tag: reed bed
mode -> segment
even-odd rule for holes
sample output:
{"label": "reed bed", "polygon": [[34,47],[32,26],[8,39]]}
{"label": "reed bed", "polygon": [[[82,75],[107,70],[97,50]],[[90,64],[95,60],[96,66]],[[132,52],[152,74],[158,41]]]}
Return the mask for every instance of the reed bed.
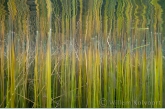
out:
{"label": "reed bed", "polygon": [[[139,46],[136,43],[133,47],[129,41],[125,49],[120,49],[114,48],[118,45],[114,45],[108,41],[104,43],[105,48],[103,49],[100,45],[101,41],[91,42],[89,46],[76,46],[74,40],[69,41],[66,45],[66,48],[62,47],[57,49],[54,49],[50,39],[51,37],[49,36],[46,44],[40,45],[36,35],[36,44],[33,55],[30,51],[16,52],[16,44],[13,40],[9,38],[6,50],[3,51],[4,55],[1,53],[1,77],[5,77],[1,81],[1,88],[3,85],[3,89],[1,92],[1,107],[162,107],[163,99],[162,100],[163,88],[163,70],[162,47],[160,43],[153,47],[149,44],[146,44]],[[32,45],[29,45],[28,49],[32,49]],[[42,48],[44,46],[48,47]],[[2,61],[3,56],[4,61]]]}
{"label": "reed bed", "polygon": [[[32,107],[36,108],[67,107],[84,107],[93,108],[103,107],[105,108],[110,107],[114,108],[125,107],[164,107],[164,97],[165,92],[163,87],[165,86],[164,79],[164,71],[165,69],[163,33],[162,9],[156,0],[153,0],[145,2],[133,0],[124,1],[106,0],[47,0],[43,1],[33,0],[10,0],[6,2],[2,0],[0,6],[0,21],[1,25],[0,30],[0,107]],[[143,6],[141,18],[138,15],[141,6]],[[151,22],[150,27],[145,27],[149,23]],[[5,15],[5,13],[9,13],[9,15]]]}

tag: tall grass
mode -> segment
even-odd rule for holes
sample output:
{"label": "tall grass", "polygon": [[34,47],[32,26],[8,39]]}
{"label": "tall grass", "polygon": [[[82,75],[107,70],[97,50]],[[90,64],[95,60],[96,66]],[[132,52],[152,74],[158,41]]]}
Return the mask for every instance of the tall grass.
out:
{"label": "tall grass", "polygon": [[51,31],[50,29],[49,33],[47,49],[46,54],[47,52],[46,57],[46,77],[45,75],[46,79],[45,78],[46,81],[46,90],[47,96],[46,94],[47,100],[47,108],[51,108],[51,104],[52,100],[51,95]]}
{"label": "tall grass", "polygon": [[[73,41],[67,44],[66,51],[62,50],[63,53],[53,55],[51,48],[50,41],[50,36],[49,36],[47,45],[46,52],[40,52],[38,44],[38,39],[37,37],[34,59],[34,76],[30,76],[26,77],[26,75],[20,77],[26,79],[26,78],[30,79],[29,83],[30,82],[34,81],[33,86],[34,84],[34,88],[28,87],[27,91],[31,90],[34,94],[27,95],[27,93],[20,93],[22,97],[19,97],[22,99],[15,99],[19,98],[16,94],[16,90],[26,91],[26,84],[30,84],[28,83],[26,81],[22,90],[20,86],[17,90],[16,79],[15,74],[22,70],[16,70],[18,62],[16,59],[14,47],[14,42],[9,46],[8,44],[7,67],[7,87],[4,87],[8,91],[5,105],[8,107],[24,107],[29,106],[28,104],[24,105],[18,104],[18,100],[22,100],[26,102],[30,102],[33,103],[33,107],[86,107],[153,107],[153,105],[145,104],[145,103],[152,99],[154,103],[155,101],[154,107],[162,107],[162,104],[157,104],[162,101],[162,96],[163,92],[162,91],[163,85],[162,81],[163,77],[162,58],[162,51],[160,43],[157,49],[154,53],[154,58],[147,59],[147,49],[145,52],[145,48],[150,47],[146,45],[131,49],[129,46],[126,52],[125,51],[117,50],[109,51],[107,47],[106,51],[100,52],[99,45],[95,46],[91,44],[87,50],[80,49],[76,49]],[[27,61],[23,60],[22,65],[26,66]],[[38,53],[43,53],[44,59],[40,60],[42,56]],[[144,102],[143,104],[136,104],[136,102]],[[26,58],[26,54],[22,54],[25,60]],[[42,68],[45,64],[46,68]],[[149,94],[146,93],[151,93],[151,97]],[[155,68],[150,68],[153,66]],[[105,100],[107,101],[100,101]]]}
{"label": "tall grass", "polygon": [[[138,2],[134,0],[130,1],[100,0],[71,0],[71,2],[64,0],[50,0],[42,1],[34,0],[33,6],[37,5],[33,11],[36,11],[36,15],[33,15],[25,0],[21,2],[17,0],[10,0],[7,2],[8,6],[9,15],[4,16],[1,13],[5,13],[5,7],[0,5],[0,22],[2,26],[0,29],[0,74],[0,107],[45,107],[49,108],[54,107],[87,107],[91,108],[106,107],[118,108],[123,107],[163,107],[164,100],[163,96],[164,62],[163,58],[164,54],[162,40],[163,35],[161,35],[162,29],[162,23],[161,14],[162,10],[158,3],[154,0],[150,3],[142,1]],[[146,27],[147,21],[151,23],[151,27]],[[142,8],[142,16],[137,15]],[[35,22],[29,21],[34,17]],[[155,16],[149,21],[147,20],[152,16]],[[33,26],[34,30],[30,31]],[[4,0],[1,4],[5,4]],[[5,20],[5,16],[9,21]],[[152,15],[153,12],[157,15]],[[148,3],[149,7],[146,6]]]}

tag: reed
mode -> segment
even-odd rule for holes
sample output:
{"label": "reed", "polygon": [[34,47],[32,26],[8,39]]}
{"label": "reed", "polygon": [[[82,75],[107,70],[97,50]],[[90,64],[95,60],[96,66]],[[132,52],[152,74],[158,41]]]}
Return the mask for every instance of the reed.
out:
{"label": "reed", "polygon": [[[4,107],[4,101],[3,103],[4,99],[5,87],[5,70],[4,72],[5,66],[5,59],[4,54],[5,50],[4,52],[5,48],[4,50],[5,45],[3,44],[5,44],[4,40],[5,30],[5,25],[4,20],[3,20],[1,22],[2,27],[1,25],[0,31],[1,39],[2,40],[0,50],[1,51],[0,56],[0,73],[1,71],[0,76],[1,80],[0,78],[1,85],[0,83],[1,88],[0,95],[0,101],[2,101],[2,103],[0,105],[3,105],[1,106],[0,107]],[[3,19],[5,18],[6,17],[2,18],[2,17],[1,15],[2,20]]]}
{"label": "reed", "polygon": [[[85,52],[82,50],[77,51],[74,46],[70,45],[70,47],[68,46],[66,51],[62,49],[62,52],[67,52],[56,56],[60,56],[59,60],[54,57],[55,55],[51,55],[51,50],[50,39],[48,39],[46,53],[42,55],[47,58],[44,60],[39,60],[42,56],[39,56],[39,53],[44,53],[39,51],[38,41],[36,41],[36,44],[34,60],[34,77],[27,77],[25,73],[19,78],[24,78],[25,82],[24,83],[25,86],[17,88],[15,84],[16,79],[13,72],[17,75],[17,73],[23,70],[26,74],[26,70],[21,69],[24,67],[25,68],[27,62],[31,62],[26,60],[27,58],[25,53],[23,53],[23,62],[21,63],[20,70],[15,70],[18,64],[15,60],[15,54],[13,46],[8,48],[8,76],[8,85],[7,83],[8,96],[6,100],[7,107],[15,107],[17,100],[22,99],[22,103],[18,106],[27,107],[26,102],[29,95],[25,92],[26,93],[21,92],[26,90],[26,78],[30,78],[34,80],[34,89],[27,89],[34,92],[34,98],[29,99],[34,103],[32,107],[48,107],[57,106],[56,102],[60,103],[60,107],[135,107],[150,107],[150,105],[143,104],[139,105],[126,103],[124,105],[113,101],[120,100],[120,102],[131,101],[133,100],[138,101],[146,101],[149,99],[154,100],[155,102],[162,101],[163,72],[162,63],[163,65],[162,56],[161,46],[159,46],[157,51],[154,55],[154,68],[152,68],[152,61],[147,61],[147,55],[145,50],[145,46],[138,47],[133,50],[130,48],[127,49],[126,55],[124,55],[123,51],[113,51],[115,52],[105,50],[102,56],[99,48],[92,49],[93,45],[90,45],[90,48]],[[100,105],[100,99],[104,99],[107,100],[106,105]],[[154,69],[154,76],[147,74],[152,73],[150,69]],[[163,104],[155,104],[154,107],[161,107]],[[148,98],[147,94],[150,90],[151,95],[154,95]],[[20,92],[21,96],[15,95],[16,91]],[[72,51],[67,50],[71,47],[74,50]],[[149,71],[147,65],[151,65]],[[46,101],[43,99],[46,93]],[[54,65],[51,61],[56,60]],[[42,68],[45,64],[46,68]],[[145,82],[147,81],[151,81],[151,83]],[[43,73],[40,76],[41,71]],[[154,82],[152,85],[152,80]],[[139,94],[142,92],[142,95]],[[82,105],[87,104],[86,106]],[[41,81],[44,80],[45,82]],[[149,84],[149,86],[146,85]],[[60,100],[57,99],[60,98]]]}
{"label": "reed", "polygon": [[35,103],[33,107],[37,107],[36,104],[38,104],[38,96],[39,90],[38,85],[39,87],[38,82],[39,84],[38,70],[38,56],[39,58],[38,53],[38,32],[36,38],[36,42],[35,55],[35,62],[34,75],[34,103]]}
{"label": "reed", "polygon": [[46,82],[46,90],[47,102],[46,106],[47,108],[51,108],[52,99],[51,96],[52,92],[51,94],[51,30],[50,28],[49,34],[47,46],[46,62],[46,74],[45,72],[46,76],[45,75],[46,79],[45,78]]}
{"label": "reed", "polygon": [[8,59],[7,62],[7,67],[8,65],[7,69],[8,73],[7,76],[8,74],[7,89],[8,89],[7,96],[6,105],[7,103],[6,107],[13,107],[14,109],[15,105],[15,55],[14,40],[12,36],[13,35],[9,35],[9,42],[8,46],[7,59]]}
{"label": "reed", "polygon": [[[75,55],[75,48],[73,48],[72,56],[71,67],[71,90],[70,88],[71,92],[71,107],[74,108],[76,107],[76,102],[77,98],[76,95],[77,97],[76,92],[77,92],[76,85],[77,87],[76,82],[77,84],[76,79],[77,79],[76,72],[76,62],[75,58],[76,60]],[[73,44],[74,46],[74,43]]]}
{"label": "reed", "polygon": [[[105,0],[73,0],[69,1],[63,0],[29,1],[35,4],[28,5],[25,0],[21,2],[17,0],[10,0],[6,2],[3,0],[0,5],[0,21],[1,25],[0,30],[0,107],[36,107],[34,108],[45,107],[49,108],[54,107],[70,107],[74,108],[78,107],[97,108],[103,107],[105,108],[146,107],[163,107],[164,83],[164,62],[163,57],[164,55],[162,39],[163,35],[161,35],[163,22],[162,21],[163,15],[161,14],[163,10],[156,0],[151,0],[151,3],[147,2],[132,0],[125,1]],[[35,6],[33,12],[37,14],[31,14],[31,6]],[[6,14],[5,5],[7,7],[9,15]],[[142,12],[142,16],[138,15],[139,11]],[[30,21],[35,19],[35,22]],[[145,26],[149,24],[152,26]]]}
{"label": "reed", "polygon": [[[79,54],[78,60],[79,58],[79,62],[78,66],[79,64],[78,69],[78,90],[77,94],[78,98],[78,107],[82,107],[83,101],[82,97],[83,98],[82,94],[83,95],[82,91],[83,92],[82,90],[84,89],[81,87],[84,87],[82,83],[83,79],[82,76],[83,78],[83,73],[82,75],[83,70],[82,67],[83,63],[81,62],[83,62],[83,58],[82,51],[79,51],[78,55]],[[83,45],[80,45],[80,49],[82,46]]]}

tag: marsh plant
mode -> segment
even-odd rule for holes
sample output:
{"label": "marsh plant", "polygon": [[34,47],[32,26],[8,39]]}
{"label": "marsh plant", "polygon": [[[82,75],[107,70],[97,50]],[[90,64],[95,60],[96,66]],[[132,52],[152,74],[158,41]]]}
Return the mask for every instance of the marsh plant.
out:
{"label": "marsh plant", "polygon": [[[164,91],[163,87],[165,86],[164,79],[164,72],[165,68],[164,63],[164,58],[165,52],[163,48],[164,46],[163,34],[162,8],[155,0],[149,0],[146,2],[139,2],[136,0],[121,1],[111,0],[46,0],[42,1],[38,0],[7,0],[9,1],[2,0],[0,6],[0,22],[2,26],[0,28],[0,99],[0,107],[48,107],[46,108],[55,107],[96,107],[164,107]],[[142,14],[142,21],[140,21],[137,13],[141,6],[145,7],[141,10]],[[148,19],[150,16],[154,17],[150,19],[151,25]]]}

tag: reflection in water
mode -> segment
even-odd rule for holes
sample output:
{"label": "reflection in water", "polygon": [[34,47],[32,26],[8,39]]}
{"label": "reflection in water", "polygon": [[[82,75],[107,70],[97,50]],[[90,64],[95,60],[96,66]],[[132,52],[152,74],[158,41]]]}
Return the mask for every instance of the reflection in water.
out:
{"label": "reflection in water", "polygon": [[[34,69],[40,72],[46,71],[43,67],[45,56],[47,40],[50,34],[52,39],[51,41],[53,54],[60,56],[62,51],[65,52],[63,57],[67,59],[59,64],[72,64],[77,62],[74,58],[70,61],[68,56],[72,55],[75,56],[78,61],[84,63],[81,65],[87,68],[82,70],[82,72],[87,72],[90,65],[84,64],[86,60],[81,60],[77,54],[84,54],[80,57],[88,60],[89,57],[89,64],[93,63],[96,57],[104,57],[105,53],[110,53],[106,58],[111,58],[111,53],[116,55],[113,59],[122,59],[127,52],[129,57],[129,48],[134,50],[139,49],[141,51],[134,54],[138,60],[135,59],[135,66],[140,66],[143,72],[151,71],[152,74],[151,79],[146,72],[142,77],[147,77],[146,82],[143,78],[143,83],[147,82],[147,79],[161,82],[162,79],[155,78],[154,72],[152,68],[158,64],[161,59],[157,58],[162,55],[157,51],[160,45],[164,47],[165,45],[165,11],[165,4],[164,0],[0,0],[0,33],[1,67],[1,77],[10,74],[3,68],[9,66],[5,60],[9,53],[11,56],[11,63],[16,61],[20,61],[21,65],[15,65],[18,67],[18,71],[22,71],[23,74],[15,74],[18,79],[14,81],[12,78],[8,83],[1,78],[0,102],[1,107],[7,106],[12,107],[46,107],[46,98],[44,98],[46,91],[46,89],[42,87],[45,75],[40,75],[43,81],[39,80],[38,81],[41,85],[35,86],[34,91],[30,92],[30,88],[32,88],[28,79],[33,77],[39,78],[32,74],[24,74],[27,72],[34,72]],[[92,93],[83,87],[86,83],[82,83],[82,91],[78,90],[77,94],[85,94],[81,99],[75,98],[79,101],[74,101],[72,97],[77,96],[75,93],[69,94],[64,91],[69,91],[77,86],[68,85],[61,83],[60,79],[65,81],[74,81],[73,77],[68,77],[62,78],[57,74],[53,82],[56,82],[55,88],[59,88],[59,90],[54,88],[55,92],[52,96],[54,97],[52,104],[55,107],[98,107],[98,98],[101,96],[100,92],[94,92],[95,95],[100,94],[100,96],[94,99]],[[161,84],[156,88],[155,83],[146,83],[143,88],[136,84],[136,88],[141,91],[134,90],[134,86],[127,81],[123,84],[129,84],[131,88],[128,92],[124,93],[124,95],[119,91],[120,95],[116,95],[117,99],[121,99],[126,101],[132,99],[150,101],[157,101],[161,100],[165,101],[165,99],[155,93],[163,93],[162,96],[165,96],[163,92],[161,92],[162,87]],[[21,86],[13,86],[19,88],[19,90],[14,89],[13,87],[9,87],[12,82],[18,83],[21,76],[27,81]],[[11,47],[11,54],[10,51],[10,45],[15,47],[15,55],[21,58],[22,60],[18,58],[14,61],[12,59],[13,52]],[[59,66],[56,71],[61,70],[63,71],[67,69],[70,73],[69,65]],[[152,61],[150,66],[142,60],[148,60],[149,57],[153,58],[157,56],[159,56]],[[6,90],[10,90],[18,96],[12,97],[11,93],[5,98],[3,95],[7,93]],[[5,101],[15,101],[15,99],[19,99],[17,105],[10,103],[9,104]],[[136,104],[129,105],[125,107],[144,107],[144,105],[136,106]],[[126,68],[125,72],[130,72],[137,67],[130,68]],[[110,96],[108,92],[104,91],[103,97]],[[58,59],[52,59],[57,63],[62,58],[58,56]],[[159,107],[158,105],[148,105],[146,107]],[[98,71],[97,64],[100,60],[96,59],[96,68]],[[152,56],[147,56],[152,53],[150,51],[156,52]],[[92,60],[90,60],[90,56],[97,56]],[[160,107],[165,107],[165,103],[161,103]],[[36,60],[41,63],[40,64],[32,62]],[[88,77],[84,77],[84,81],[88,81]],[[103,89],[114,92],[110,89],[99,86],[105,88]],[[104,59],[99,62],[104,64],[108,61],[103,62]],[[135,96],[131,96],[132,92],[136,93]],[[134,61],[126,58],[125,61]],[[92,50],[96,52],[96,55],[91,52]],[[99,89],[94,84],[93,88]],[[165,53],[164,48],[162,51],[164,56]],[[143,59],[138,55],[144,55]],[[112,66],[108,69],[115,68],[116,67]],[[111,100],[113,99],[107,97],[106,99]],[[13,38],[13,42],[8,40]],[[75,46],[76,50],[72,48],[72,46]],[[34,56],[38,54],[38,59]],[[120,63],[115,66],[120,67]],[[161,78],[161,74],[156,77]],[[38,94],[36,98],[32,96]],[[138,63],[142,63],[141,67]],[[38,65],[38,70],[35,66],[37,65]],[[159,71],[161,69],[154,68]],[[57,84],[63,85],[59,87]],[[147,88],[151,86],[151,90]],[[62,97],[63,93],[67,93]],[[57,98],[61,95],[61,99]],[[108,103],[108,107],[112,107]],[[115,105],[115,107],[123,107],[119,106]],[[81,48],[82,51],[77,50]],[[71,54],[73,50],[75,53]],[[159,60],[157,64],[156,59]],[[141,77],[137,77],[138,79],[141,79]],[[139,99],[137,95],[141,96]],[[144,46],[145,50],[142,50]],[[111,64],[117,64],[115,62]],[[164,65],[162,69],[165,69]],[[21,89],[23,86],[23,92]],[[148,92],[151,95],[147,95]],[[94,103],[90,102],[94,100]],[[35,57],[35,59],[31,58]]]}
{"label": "reflection in water", "polygon": [[[164,15],[163,10],[161,6],[157,0],[145,1],[132,0],[126,1],[122,1],[110,0],[112,1],[105,0],[101,1],[99,0],[91,1],[83,0],[85,1],[77,0],[68,1],[58,0],[52,0],[52,10],[49,5],[50,5],[49,0],[45,1],[31,0],[21,0],[23,1],[15,0],[9,0],[5,6],[5,0],[2,0],[1,7],[1,22],[5,22],[6,32],[10,31],[14,31],[20,35],[22,30],[27,35],[27,30],[30,35],[29,37],[33,37],[36,35],[36,31],[39,31],[41,33],[41,37],[44,38],[49,30],[49,21],[48,17],[51,13],[51,25],[54,38],[61,40],[68,40],[71,38],[75,37],[75,39],[80,40],[80,36],[83,41],[90,41],[92,37],[97,36],[105,38],[107,37],[110,31],[114,41],[119,40],[116,38],[123,37],[130,37],[131,30],[136,35],[140,28],[147,28],[154,33],[158,32],[164,34],[163,27],[164,23],[162,19],[163,19]],[[7,21],[8,18],[11,24]],[[125,34],[124,36],[123,31]],[[34,39],[35,38],[29,38]],[[135,37],[138,38],[140,37]]]}

